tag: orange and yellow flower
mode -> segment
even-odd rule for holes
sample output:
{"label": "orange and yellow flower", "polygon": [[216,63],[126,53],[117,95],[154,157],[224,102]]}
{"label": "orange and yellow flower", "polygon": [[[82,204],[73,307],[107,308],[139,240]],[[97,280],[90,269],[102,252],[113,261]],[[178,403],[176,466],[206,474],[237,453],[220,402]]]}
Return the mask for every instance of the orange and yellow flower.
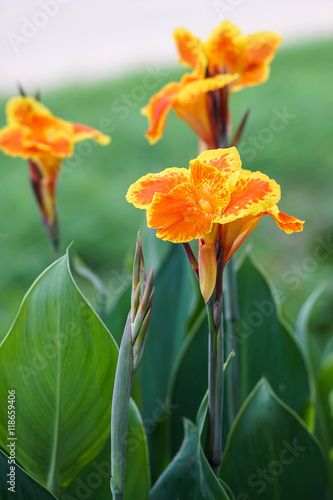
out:
{"label": "orange and yellow flower", "polygon": [[[244,36],[238,28],[228,21],[224,21],[211,33],[206,42],[202,42],[191,33],[182,28],[175,30],[174,37],[179,55],[179,62],[188,67],[192,68],[192,73],[185,74],[179,82],[172,82],[163,87],[160,91],[153,96],[147,106],[143,108],[142,113],[148,117],[149,127],[146,136],[152,145],[162,137],[168,112],[173,108],[177,115],[186,122],[203,141],[211,148],[216,147],[216,114],[220,111],[212,101],[212,92],[228,87],[231,91],[237,91],[245,87],[261,84],[268,79],[271,62],[281,41],[281,37],[275,33],[265,32]],[[221,101],[221,97],[217,91],[217,101]]]}
{"label": "orange and yellow flower", "polygon": [[0,149],[7,155],[24,158],[29,161],[32,183],[44,221],[49,227],[55,223],[56,216],[55,205],[55,196],[56,184],[63,159],[73,155],[75,143],[91,138],[103,145],[107,145],[110,141],[109,137],[86,125],[71,123],[56,117],[42,104],[33,97],[13,97],[7,104],[6,112],[8,125],[0,130]]}
{"label": "orange and yellow flower", "polygon": [[[260,172],[250,172],[241,168],[241,160],[236,147],[206,151],[190,162],[189,169],[181,168],[169,168],[158,174],[149,174],[139,179],[129,187],[126,199],[137,208],[146,209],[148,227],[157,229],[156,237],[176,243],[184,243],[199,238],[199,276],[202,293],[206,301],[210,298],[216,281],[212,278],[217,270],[209,271],[210,276],[207,280],[207,262],[214,261],[216,243],[219,237],[223,253],[223,264],[226,264],[234,253],[249,235],[264,215],[271,215],[279,227],[287,233],[302,231],[303,221],[280,212],[277,206],[281,196],[280,187],[276,182]],[[202,272],[201,260],[206,271]]]}

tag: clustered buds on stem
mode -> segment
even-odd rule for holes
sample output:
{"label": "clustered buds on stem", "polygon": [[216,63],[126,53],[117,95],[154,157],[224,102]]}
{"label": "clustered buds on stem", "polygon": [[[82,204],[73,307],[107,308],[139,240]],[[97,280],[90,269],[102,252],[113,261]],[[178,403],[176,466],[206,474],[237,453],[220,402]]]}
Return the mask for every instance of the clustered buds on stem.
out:
{"label": "clustered buds on stem", "polygon": [[153,268],[147,279],[141,241],[138,233],[133,267],[131,306],[126,323],[120,347],[115,379],[112,402],[111,425],[111,489],[114,500],[122,500],[124,492],[127,431],[129,406],[133,377],[141,361],[148,331],[151,314],[154,293],[153,282]]}
{"label": "clustered buds on stem", "polygon": [[138,233],[133,267],[132,290],[131,303],[130,320],[131,336],[133,348],[133,374],[134,374],[141,360],[143,352],[151,315],[154,292],[153,283],[153,268],[151,271],[147,280],[141,242]]}

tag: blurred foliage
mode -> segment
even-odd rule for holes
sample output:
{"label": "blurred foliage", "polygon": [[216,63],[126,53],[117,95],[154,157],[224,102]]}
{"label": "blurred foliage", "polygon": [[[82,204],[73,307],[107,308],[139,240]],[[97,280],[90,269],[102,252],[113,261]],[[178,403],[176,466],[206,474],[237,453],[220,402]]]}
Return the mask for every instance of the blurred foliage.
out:
{"label": "blurred foliage", "polygon": [[[251,111],[240,148],[244,168],[263,171],[282,185],[281,210],[306,220],[305,232],[289,236],[280,231],[269,217],[264,218],[249,240],[253,245],[253,254],[273,279],[287,319],[293,323],[302,303],[319,282],[332,276],[333,252],[328,245],[333,242],[333,226],[332,219],[333,151],[331,147],[333,96],[331,89],[332,70],[329,64],[333,42],[329,41],[281,49],[272,65],[271,77],[264,85],[245,90],[232,96],[231,103],[234,129],[248,106]],[[150,96],[169,80],[178,80],[183,71],[151,65],[138,73],[107,82],[79,85],[42,92],[42,100],[54,114],[68,120],[89,124],[112,136],[111,145],[104,148],[87,141],[78,145],[74,157],[64,162],[58,189],[58,209],[60,218],[63,250],[74,240],[73,253],[79,254],[91,269],[100,275],[106,285],[109,301],[128,281],[127,256],[133,253],[137,230],[145,228],[144,214],[126,202],[125,195],[129,185],[142,175],[172,166],[187,166],[189,160],[197,156],[197,138],[188,127],[171,113],[163,139],[152,148],[145,138],[146,120],[139,112]],[[27,166],[24,161],[1,154],[0,239],[1,270],[0,297],[0,337],[4,336],[13,320],[24,294],[33,281],[52,260],[53,256],[31,191]],[[314,327],[326,333],[332,318],[327,316],[331,306],[318,310]],[[0,125],[5,125],[5,104],[10,95],[0,97]],[[325,294],[327,305],[332,303],[333,289]],[[273,120],[280,112],[285,116],[284,121]],[[327,251],[317,239],[328,243]],[[27,93],[33,94],[36,89],[26,88]],[[316,252],[321,244],[320,262]]]}

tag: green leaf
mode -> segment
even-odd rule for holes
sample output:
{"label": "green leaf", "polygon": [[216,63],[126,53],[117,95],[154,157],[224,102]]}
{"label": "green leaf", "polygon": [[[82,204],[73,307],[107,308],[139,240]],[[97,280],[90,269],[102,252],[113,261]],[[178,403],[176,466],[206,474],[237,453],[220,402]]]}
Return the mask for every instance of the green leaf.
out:
{"label": "green leaf", "polygon": [[[238,281],[240,316],[240,323],[237,340],[235,345],[238,356],[240,379],[240,396],[242,404],[262,376],[266,376],[274,391],[284,402],[305,419],[309,420],[309,408],[313,403],[306,364],[302,353],[289,328],[281,319],[274,296],[266,277],[254,262],[247,256],[238,272]],[[236,361],[236,357],[232,362]]]}
{"label": "green leaf", "polygon": [[201,313],[193,327],[187,336],[185,341],[181,349],[173,371],[169,390],[170,406],[172,410],[170,417],[171,423],[171,432],[172,448],[173,454],[178,450],[183,436],[183,431],[182,418],[186,416],[190,420],[195,421],[198,409],[207,390],[208,382],[208,329],[206,308]]}
{"label": "green leaf", "polygon": [[151,417],[156,406],[155,400],[159,398],[163,400],[166,399],[170,376],[174,364],[185,337],[187,318],[191,310],[193,295],[191,287],[192,283],[189,276],[190,268],[181,245],[173,245],[163,265],[154,280],[155,286],[155,293],[149,333],[145,348],[145,356],[139,369],[141,381],[144,388],[143,401],[143,416]]}
{"label": "green leaf", "polygon": [[[209,498],[223,500],[228,500],[229,497],[221,486],[221,482],[217,480],[215,475],[208,462],[204,452],[207,446],[206,446],[208,435],[208,425],[207,421],[208,407],[208,392],[207,392],[198,411],[197,420],[197,449],[199,465],[199,474],[201,485],[201,492],[207,495],[203,498]],[[225,485],[226,489],[229,490],[229,486]]]}
{"label": "green leaf", "polygon": [[309,297],[304,304],[299,314],[297,321],[296,330],[297,338],[303,350],[310,368],[311,374],[311,379],[316,398],[316,408],[315,433],[325,449],[328,465],[328,475],[330,483],[330,491],[333,496],[333,350],[332,333],[322,333],[314,332],[309,329],[309,324],[313,309],[316,303],[328,286],[325,283],[318,286]]}
{"label": "green leaf", "polygon": [[142,403],[140,410],[147,427],[147,432],[149,439],[153,482],[169,461],[168,448],[169,444],[167,422],[169,411],[165,405],[170,377],[173,367],[186,335],[186,329],[187,319],[193,307],[194,296],[190,274],[192,271],[186,258],[185,253],[181,245],[172,245],[169,253],[154,278],[155,292],[150,327],[145,347],[145,353],[141,364],[138,370],[138,375],[140,379]]}
{"label": "green leaf", "polygon": [[311,435],[301,419],[277,397],[266,380],[261,379],[247,399],[237,416],[229,435],[223,456],[220,474],[231,488],[237,500],[247,500],[260,497],[261,500],[295,500],[295,491],[298,498],[305,500],[323,500],[325,484],[325,465],[321,450],[316,439]]}
{"label": "green leaf", "polygon": [[326,289],[328,284],[323,283],[317,287],[308,298],[303,305],[298,316],[296,326],[296,337],[302,349],[314,376],[316,375],[324,359],[333,349],[332,333],[324,337],[324,343],[321,338],[320,338],[309,331],[309,324],[313,309],[316,303]]}
{"label": "green leaf", "polygon": [[[133,401],[131,399],[129,413],[126,456],[125,483],[124,500],[147,500],[149,495],[150,481],[148,450],[146,437],[141,418],[138,410]],[[110,436],[109,436],[101,452],[84,468],[80,472],[61,495],[61,500],[80,500],[84,498],[98,500],[112,500],[110,486],[111,467],[110,466]]]}
{"label": "green leaf", "polygon": [[228,497],[209,465],[203,454],[200,443],[200,437],[201,429],[197,430],[193,423],[186,419],[184,421],[184,429],[185,435],[183,443],[178,453],[154,485],[149,496],[149,500],[201,500],[205,499],[210,500],[228,500]]}
{"label": "green leaf", "polygon": [[[0,496],[1,500],[10,500],[14,498],[17,500],[51,500],[56,498],[22,469],[16,464],[9,463],[10,458],[0,450]],[[11,479],[14,479],[14,484],[10,483]],[[14,476],[7,476],[11,473],[14,473]],[[7,489],[14,487],[14,491]],[[9,468],[14,466],[14,470]]]}
{"label": "green leaf", "polygon": [[7,437],[7,402],[8,390],[16,390],[16,434],[18,438],[16,453],[17,459],[31,475],[56,494],[74,478],[78,471],[88,463],[100,452],[110,431],[110,419],[112,391],[118,354],[118,349],[111,335],[83,297],[73,281],[68,264],[68,257],[65,256],[54,263],[37,279],[25,297],[13,326],[0,347],[0,397],[2,402],[0,410],[0,444],[5,445]]}
{"label": "green leaf", "polygon": [[134,402],[131,400],[129,415],[129,420],[126,453],[126,467],[124,500],[131,500],[135,498],[137,500],[147,500],[149,495],[150,485],[150,478],[149,461],[147,439],[140,414]]}
{"label": "green leaf", "polygon": [[95,291],[96,295],[97,308],[96,309],[99,313],[100,318],[104,316],[107,298],[107,291],[102,281],[87,265],[80,257],[78,254],[73,257],[73,265],[75,270],[78,275],[86,279],[93,287]]}
{"label": "green leaf", "polygon": [[327,454],[328,470],[328,474],[329,478],[331,495],[333,495],[333,352],[326,360],[318,374],[316,382],[317,396],[317,415],[315,431]]}

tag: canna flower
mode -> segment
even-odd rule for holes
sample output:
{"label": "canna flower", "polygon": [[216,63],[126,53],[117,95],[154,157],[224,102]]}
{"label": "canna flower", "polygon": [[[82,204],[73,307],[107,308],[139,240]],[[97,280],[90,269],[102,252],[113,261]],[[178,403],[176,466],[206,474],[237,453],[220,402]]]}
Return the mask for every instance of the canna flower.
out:
{"label": "canna flower", "polygon": [[46,228],[55,247],[57,246],[57,219],[55,203],[56,184],[64,158],[73,156],[75,143],[91,138],[103,145],[107,145],[110,141],[109,137],[86,125],[71,123],[53,116],[47,108],[34,98],[23,96],[13,98],[8,102],[6,110],[8,125],[0,130],[0,148],[6,155],[27,159],[29,163],[32,184]]}
{"label": "canna flower", "polygon": [[143,108],[142,113],[148,117],[149,127],[146,136],[152,145],[157,142],[163,134],[167,116],[170,110],[174,109],[177,115],[186,122],[203,141],[211,148],[216,147],[217,141],[216,134],[219,130],[219,115],[223,110],[223,97],[221,93],[221,89],[227,88],[234,92],[246,87],[261,84],[269,78],[270,64],[281,41],[281,37],[275,33],[265,32],[244,36],[238,28],[228,21],[224,21],[211,33],[206,42],[202,42],[191,33],[182,28],[175,30],[174,37],[179,55],[179,62],[185,66],[193,69],[192,73],[185,74],[179,83],[175,82],[169,83],[153,96],[147,106]]}
{"label": "canna flower", "polygon": [[302,231],[303,221],[279,211],[277,204],[281,197],[280,187],[276,182],[260,172],[250,172],[241,168],[241,160],[236,147],[230,148],[205,151],[189,163],[189,169],[181,168],[169,168],[157,174],[148,174],[131,185],[126,196],[127,200],[137,208],[146,209],[148,227],[157,229],[156,237],[176,243],[186,243],[199,238],[199,280],[202,293],[207,303],[212,294],[216,279],[216,247],[220,247],[223,252],[223,267],[254,229],[263,215],[271,215],[279,227],[287,233]]}

